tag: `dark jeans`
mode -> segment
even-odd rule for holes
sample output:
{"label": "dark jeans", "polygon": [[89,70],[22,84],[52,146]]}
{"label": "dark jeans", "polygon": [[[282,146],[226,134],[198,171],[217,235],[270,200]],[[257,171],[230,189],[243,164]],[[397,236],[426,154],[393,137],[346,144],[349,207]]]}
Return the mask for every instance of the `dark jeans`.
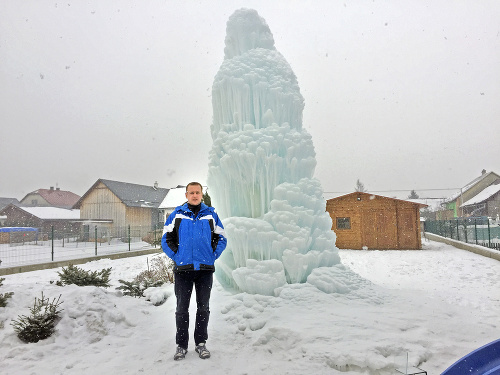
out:
{"label": "dark jeans", "polygon": [[189,327],[189,308],[192,291],[194,285],[196,292],[197,309],[194,336],[195,344],[205,343],[208,338],[208,334],[207,330],[210,312],[209,309],[209,303],[213,280],[213,271],[201,271],[185,271],[175,273],[175,283],[174,287],[177,300],[176,315],[176,341],[177,345],[185,349],[188,347],[189,335],[188,331]]}

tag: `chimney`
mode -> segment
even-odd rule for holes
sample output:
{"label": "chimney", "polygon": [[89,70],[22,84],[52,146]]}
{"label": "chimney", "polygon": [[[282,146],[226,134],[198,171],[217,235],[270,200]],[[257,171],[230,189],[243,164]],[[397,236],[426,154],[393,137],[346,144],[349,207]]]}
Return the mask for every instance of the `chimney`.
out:
{"label": "chimney", "polygon": [[158,183],[156,180],[153,186],[156,191],[158,188]]}
{"label": "chimney", "polygon": [[486,174],[486,170],[484,168],[481,173],[482,173],[482,175]]}
{"label": "chimney", "polygon": [[56,187],[56,191],[59,191],[61,189],[58,187]]}
{"label": "chimney", "polygon": [[50,191],[53,191],[54,189],[54,187],[52,185],[50,188]]}

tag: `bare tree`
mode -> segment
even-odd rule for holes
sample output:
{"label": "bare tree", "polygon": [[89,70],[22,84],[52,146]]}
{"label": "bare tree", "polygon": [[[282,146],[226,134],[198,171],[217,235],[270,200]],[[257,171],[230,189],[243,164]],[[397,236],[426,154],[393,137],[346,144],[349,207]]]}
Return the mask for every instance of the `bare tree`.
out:
{"label": "bare tree", "polygon": [[365,188],[363,183],[358,179],[356,183],[355,191],[358,192],[366,192],[367,190]]}

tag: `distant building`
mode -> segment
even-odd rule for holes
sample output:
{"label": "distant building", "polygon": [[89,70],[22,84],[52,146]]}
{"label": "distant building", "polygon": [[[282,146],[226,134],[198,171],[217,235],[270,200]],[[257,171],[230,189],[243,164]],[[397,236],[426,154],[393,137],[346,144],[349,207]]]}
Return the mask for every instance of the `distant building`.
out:
{"label": "distant building", "polygon": [[21,203],[15,198],[1,198],[0,196],[0,210],[12,203],[13,204],[18,205]]}
{"label": "distant building", "polygon": [[462,188],[446,200],[443,206],[443,210],[437,212],[437,219],[442,220],[446,220],[458,217],[466,216],[466,212],[462,209],[464,204],[469,201],[488,187],[500,183],[500,175],[493,172],[487,172],[483,170],[481,175],[467,184]]}
{"label": "distant building", "polygon": [[187,201],[185,194],[186,192],[186,187],[179,185],[175,188],[171,188],[168,192],[164,199],[159,206],[160,214],[162,218],[162,222],[165,223],[167,217],[173,212],[176,207],[181,205]]}
{"label": "distant building", "polygon": [[78,233],[81,227],[79,210],[73,210],[55,207],[24,207],[11,204],[0,210],[0,216],[6,216],[7,218],[4,223],[5,227],[31,227],[40,229],[41,232],[50,232],[53,226],[55,231],[73,232]]}
{"label": "distant building", "polygon": [[[186,186],[179,185],[175,188],[171,188],[162,202],[159,207],[160,211],[160,215],[162,216],[163,223],[165,222],[167,217],[174,211],[176,207],[181,205],[187,202],[186,194]],[[203,185],[203,192],[206,193],[207,187]]]}
{"label": "distant building", "polygon": [[462,204],[463,216],[486,216],[494,218],[500,216],[500,183],[489,186],[472,198]]}
{"label": "distant building", "polygon": [[64,191],[59,188],[50,187],[49,189],[39,189],[28,194],[21,200],[20,205],[27,207],[54,207],[70,209],[75,205],[80,198],[80,196],[69,191]]}
{"label": "distant building", "polygon": [[356,192],[327,200],[326,210],[331,216],[333,223],[332,229],[337,235],[336,246],[342,249],[376,249],[380,250],[391,249],[421,249],[420,209],[427,205],[361,192]]}
{"label": "distant building", "polygon": [[73,208],[80,209],[80,217],[87,221],[88,225],[95,223],[110,228],[124,228],[128,226],[134,227],[136,234],[142,236],[146,234],[154,228],[158,227],[160,222],[163,224],[162,217],[159,213],[159,207],[169,190],[164,188],[159,188],[156,183],[151,186],[141,185],[103,179],[99,179],[92,186],[76,203]]}

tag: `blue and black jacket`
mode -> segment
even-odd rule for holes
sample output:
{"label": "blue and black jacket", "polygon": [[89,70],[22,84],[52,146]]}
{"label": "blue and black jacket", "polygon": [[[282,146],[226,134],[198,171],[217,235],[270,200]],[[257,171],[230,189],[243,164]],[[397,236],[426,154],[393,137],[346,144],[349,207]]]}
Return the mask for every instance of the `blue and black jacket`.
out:
{"label": "blue and black jacket", "polygon": [[202,203],[199,212],[195,215],[189,208],[187,202],[182,205],[177,207],[168,217],[165,223],[161,244],[163,250],[169,258],[175,262],[174,271],[176,272],[190,270],[215,270],[214,263],[226,247],[227,241],[222,223],[213,208]]}

